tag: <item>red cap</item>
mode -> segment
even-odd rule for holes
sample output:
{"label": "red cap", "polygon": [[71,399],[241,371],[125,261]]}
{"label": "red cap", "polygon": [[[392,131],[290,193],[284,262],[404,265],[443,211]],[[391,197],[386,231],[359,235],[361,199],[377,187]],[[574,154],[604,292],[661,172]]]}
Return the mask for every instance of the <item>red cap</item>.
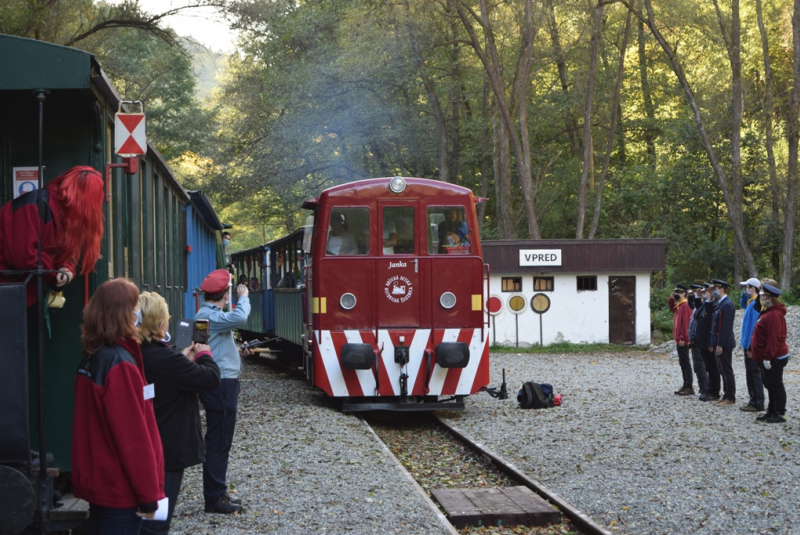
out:
{"label": "red cap", "polygon": [[213,294],[221,293],[228,288],[230,281],[230,272],[224,269],[217,269],[206,276],[200,287],[201,291]]}

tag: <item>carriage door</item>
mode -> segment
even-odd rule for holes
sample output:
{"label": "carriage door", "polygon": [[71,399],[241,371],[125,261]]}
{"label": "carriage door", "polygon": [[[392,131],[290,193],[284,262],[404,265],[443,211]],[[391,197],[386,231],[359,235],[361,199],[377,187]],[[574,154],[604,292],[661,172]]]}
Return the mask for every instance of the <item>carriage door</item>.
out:
{"label": "carriage door", "polygon": [[417,202],[405,200],[402,205],[395,203],[390,204],[379,201],[378,206],[378,238],[382,240],[377,263],[377,282],[378,328],[405,327],[418,327],[420,323],[420,309],[422,290],[420,286],[420,277],[421,267],[417,256],[419,245],[416,235]]}
{"label": "carriage door", "polygon": [[636,278],[632,276],[610,276],[609,281],[609,342],[614,344],[633,345],[636,341],[636,327],[635,323],[636,313]]}

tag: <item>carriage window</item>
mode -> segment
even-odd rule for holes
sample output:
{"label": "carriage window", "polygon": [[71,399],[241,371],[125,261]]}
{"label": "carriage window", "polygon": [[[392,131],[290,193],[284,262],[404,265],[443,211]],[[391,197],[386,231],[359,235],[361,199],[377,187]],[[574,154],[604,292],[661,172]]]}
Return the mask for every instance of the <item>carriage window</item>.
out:
{"label": "carriage window", "polygon": [[383,234],[383,254],[414,254],[414,209],[411,207],[385,207],[383,210],[383,220],[382,224]]}
{"label": "carriage window", "polygon": [[461,206],[453,206],[451,207],[429,207],[428,212],[429,231],[428,248],[428,254],[469,254],[471,250],[469,240],[469,233],[465,215],[465,209]]}
{"label": "carriage window", "polygon": [[365,206],[355,208],[334,208],[331,212],[326,249],[326,255],[364,255],[369,253],[369,210]]}

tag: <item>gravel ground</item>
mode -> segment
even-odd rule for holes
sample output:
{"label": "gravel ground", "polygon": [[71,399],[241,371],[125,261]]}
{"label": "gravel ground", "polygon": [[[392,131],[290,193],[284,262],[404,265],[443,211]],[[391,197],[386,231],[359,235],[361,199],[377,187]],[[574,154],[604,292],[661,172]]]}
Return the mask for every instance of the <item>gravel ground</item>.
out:
{"label": "gravel ground", "polygon": [[268,533],[295,534],[328,533],[371,534],[385,533],[444,534],[449,533],[410,482],[398,469],[362,421],[353,415],[344,415],[328,403],[323,396],[297,376],[277,372],[269,366],[246,363],[241,382],[239,417],[227,478],[245,505],[245,512],[233,515],[204,514],[203,509],[201,466],[186,471],[171,534],[245,534]]}
{"label": "gravel ground", "polygon": [[465,413],[449,413],[448,419],[477,440],[484,442],[533,478],[539,480],[602,525],[621,533],[800,533],[798,477],[800,473],[798,417],[799,373],[794,361],[785,370],[788,424],[756,424],[753,414],[737,410],[746,395],[744,367],[740,357],[734,359],[738,404],[734,407],[717,407],[693,397],[680,397],[672,394],[681,384],[679,364],[668,353],[633,351],[615,354],[492,355],[492,383],[499,383],[502,368],[506,368],[508,387],[515,393],[523,381],[549,382],[563,397],[563,406],[545,410],[519,410],[515,398],[500,402],[484,394],[470,399]]}

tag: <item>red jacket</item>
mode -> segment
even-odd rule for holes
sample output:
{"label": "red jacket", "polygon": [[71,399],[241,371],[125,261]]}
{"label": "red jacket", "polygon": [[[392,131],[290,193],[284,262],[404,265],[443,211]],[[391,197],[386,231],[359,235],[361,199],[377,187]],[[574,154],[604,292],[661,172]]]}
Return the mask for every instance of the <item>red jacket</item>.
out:
{"label": "red jacket", "polygon": [[785,356],[790,352],[786,343],[787,333],[786,320],[785,322],[786,309],[782,302],[771,306],[762,311],[756,323],[751,339],[750,352],[754,361],[761,362]]}
{"label": "red jacket", "polygon": [[692,313],[687,301],[684,300],[677,304],[674,313],[674,322],[673,335],[675,342],[681,342],[689,343],[689,333],[688,328]]}
{"label": "red jacket", "polygon": [[[54,258],[62,241],[62,209],[46,186],[43,192],[43,212],[40,218],[37,214],[39,190],[29,192],[7,203],[0,208],[0,270],[36,270],[38,259],[38,238],[39,221],[42,220],[42,266],[44,270],[56,270],[63,266],[56,266]],[[36,282],[32,281],[27,284],[27,305],[29,306],[36,302]],[[55,288],[56,274],[45,274],[44,282]],[[76,268],[73,262],[64,262],[65,266],[76,275]],[[5,276],[0,276],[0,283],[8,280]],[[25,277],[13,277],[12,279],[23,281]]]}
{"label": "red jacket", "polygon": [[152,399],[144,400],[145,383],[141,351],[135,340],[127,339],[112,347],[106,347],[91,357],[84,356],[75,379],[75,406],[72,445],[72,482],[74,495],[100,507],[127,508],[138,507],[143,513],[157,510],[157,501],[164,497],[164,467],[162,447],[154,413]]}

